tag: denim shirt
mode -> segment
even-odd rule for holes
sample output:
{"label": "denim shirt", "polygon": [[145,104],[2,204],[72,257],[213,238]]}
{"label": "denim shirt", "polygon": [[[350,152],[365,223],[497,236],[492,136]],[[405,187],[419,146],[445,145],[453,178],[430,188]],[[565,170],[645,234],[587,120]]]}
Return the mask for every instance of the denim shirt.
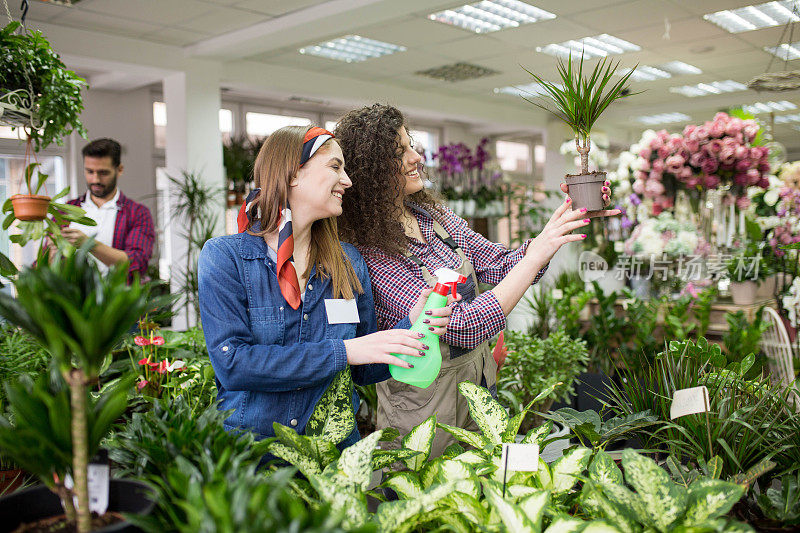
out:
{"label": "denim shirt", "polygon": [[[316,275],[316,268],[311,271],[300,307],[295,311],[286,302],[279,289],[275,263],[263,238],[244,233],[209,239],[200,254],[198,266],[200,312],[209,356],[215,371],[221,410],[235,410],[226,421],[226,429],[243,428],[251,430],[262,437],[274,436],[273,421],[292,428],[302,434],[315,406],[333,379],[347,364],[344,340],[376,332],[376,318],[368,270],[359,252],[351,244],[341,243],[364,290],[363,294],[355,294],[359,318],[359,323],[329,324],[324,301],[333,297],[331,282]],[[364,386],[391,377],[386,364],[352,366],[353,382]],[[352,444],[360,438],[355,428],[343,445]],[[354,411],[358,408],[359,399],[354,390],[352,402]]]}

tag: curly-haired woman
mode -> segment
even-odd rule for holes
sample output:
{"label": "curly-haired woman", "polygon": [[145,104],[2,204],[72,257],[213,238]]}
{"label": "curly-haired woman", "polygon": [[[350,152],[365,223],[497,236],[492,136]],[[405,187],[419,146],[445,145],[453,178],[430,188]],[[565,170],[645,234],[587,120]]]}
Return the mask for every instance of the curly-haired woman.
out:
{"label": "curly-haired woman", "polygon": [[[247,428],[264,437],[274,436],[274,421],[303,433],[315,405],[337,373],[352,365],[352,381],[364,385],[389,378],[388,365],[412,366],[391,354],[419,355],[427,348],[415,333],[402,330],[376,332],[375,310],[366,266],[357,249],[338,240],[336,218],[342,212],[341,203],[351,185],[340,146],[329,132],[321,128],[292,126],[275,131],[260,149],[253,172],[259,189],[253,192],[240,213],[240,234],[213,238],[204,245],[198,264],[200,309],[208,351],[216,375],[221,408],[234,410],[226,421],[226,429]],[[444,333],[451,309],[434,309],[434,323]],[[417,304],[410,310],[412,319],[419,316],[430,291],[418,292]],[[346,446],[360,439],[355,428],[340,446]],[[358,405],[358,396],[353,392],[353,409]]]}
{"label": "curly-haired woman", "polygon": [[[413,148],[403,114],[392,106],[377,104],[347,113],[338,123],[335,131],[348,165],[348,173],[354,185],[343,201],[343,215],[338,218],[341,240],[357,245],[368,265],[377,311],[378,329],[409,328],[408,310],[415,304],[414,295],[435,282],[431,273],[442,266],[457,270],[469,279],[458,288],[463,300],[455,303],[446,334],[441,337],[442,369],[436,381],[425,390],[391,379],[378,384],[378,427],[394,427],[404,434],[435,412],[439,422],[458,427],[474,429],[465,399],[457,392],[457,384],[466,380],[486,387],[496,396],[496,367],[487,342],[505,327],[507,316],[530,286],[538,282],[552,257],[562,245],[585,238],[585,234],[571,234],[575,230],[589,224],[588,216],[614,216],[620,211],[610,210],[589,214],[584,210],[571,210],[569,197],[556,210],[540,234],[513,251],[489,241],[469,228],[468,224],[424,190],[420,173],[421,157]],[[438,431],[431,454],[438,456],[451,441],[449,434]],[[494,285],[491,290],[480,294],[478,282]],[[609,191],[607,182],[602,190],[607,204]]]}

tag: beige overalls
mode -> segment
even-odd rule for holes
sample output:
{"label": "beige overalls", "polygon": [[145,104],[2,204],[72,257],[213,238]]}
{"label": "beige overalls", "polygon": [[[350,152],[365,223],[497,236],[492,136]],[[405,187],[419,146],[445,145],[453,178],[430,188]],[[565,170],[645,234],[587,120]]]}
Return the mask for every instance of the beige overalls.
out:
{"label": "beige overalls", "polygon": [[[473,430],[478,429],[470,416],[466,400],[457,390],[459,382],[466,381],[485,386],[496,396],[496,384],[497,366],[492,356],[487,340],[471,350],[440,343],[442,366],[438,378],[426,389],[418,388],[390,378],[377,384],[378,401],[377,428],[395,427],[403,435],[435,413],[439,422],[458,427]],[[456,271],[468,278],[458,289],[464,303],[469,303],[480,294],[477,278],[473,267],[462,250],[438,222],[434,220],[434,230],[437,236],[451,248],[461,259],[461,266]],[[438,429],[431,452],[431,458],[440,456],[448,445],[455,441],[449,433]],[[407,256],[421,268],[424,280],[431,286],[435,285],[436,279],[417,256],[409,252]],[[399,438],[396,442],[384,443],[384,448],[398,448],[400,443]]]}

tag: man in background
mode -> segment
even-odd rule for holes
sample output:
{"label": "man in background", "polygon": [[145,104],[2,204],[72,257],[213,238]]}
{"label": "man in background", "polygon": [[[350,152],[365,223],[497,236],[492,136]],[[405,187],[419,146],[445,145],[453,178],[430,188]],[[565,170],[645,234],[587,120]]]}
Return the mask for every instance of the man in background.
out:
{"label": "man in background", "polygon": [[128,283],[132,281],[135,273],[139,273],[140,279],[146,279],[146,271],[152,252],[155,235],[151,214],[148,208],[126,197],[117,187],[118,178],[123,172],[121,161],[121,146],[117,141],[107,138],[95,139],[82,149],[84,173],[87,185],[87,193],[67,203],[81,207],[86,211],[86,215],[97,222],[97,227],[73,223],[62,229],[62,236],[76,247],[80,247],[89,236],[93,236],[96,242],[91,252],[97,260],[101,272],[106,273],[111,266],[129,261]]}

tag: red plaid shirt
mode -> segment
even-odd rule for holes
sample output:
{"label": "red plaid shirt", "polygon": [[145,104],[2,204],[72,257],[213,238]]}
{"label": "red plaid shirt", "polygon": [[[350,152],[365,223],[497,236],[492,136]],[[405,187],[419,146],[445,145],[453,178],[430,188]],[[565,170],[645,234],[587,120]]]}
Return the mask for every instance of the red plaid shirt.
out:
{"label": "red plaid shirt", "polygon": [[[130,263],[129,267],[128,282],[132,282],[134,273],[138,272],[142,280],[146,279],[146,272],[151,255],[155,238],[154,227],[150,211],[147,207],[128,198],[121,191],[116,205],[118,210],[116,217],[112,247],[126,252]],[[66,203],[80,207],[85,198],[85,194]]]}
{"label": "red plaid shirt", "polygon": [[[421,291],[429,286],[423,279],[422,268],[406,257],[400,258],[372,248],[359,248],[369,268],[376,308],[379,330],[410,327],[407,314],[417,300]],[[526,241],[521,247],[512,251],[497,243],[492,242],[470,229],[466,221],[445,207],[443,219],[439,221],[461,249],[472,264],[479,282],[497,285],[522,258],[531,240]],[[493,292],[487,291],[468,303],[454,304],[450,323],[442,340],[449,345],[470,349],[489,339],[505,328],[506,318]],[[431,273],[442,267],[457,269],[461,264],[460,257],[435,234],[432,217],[425,211],[416,211],[415,215],[427,244],[410,238],[409,250],[418,257]],[[535,277],[533,284],[537,283],[547,270],[547,265]]]}

